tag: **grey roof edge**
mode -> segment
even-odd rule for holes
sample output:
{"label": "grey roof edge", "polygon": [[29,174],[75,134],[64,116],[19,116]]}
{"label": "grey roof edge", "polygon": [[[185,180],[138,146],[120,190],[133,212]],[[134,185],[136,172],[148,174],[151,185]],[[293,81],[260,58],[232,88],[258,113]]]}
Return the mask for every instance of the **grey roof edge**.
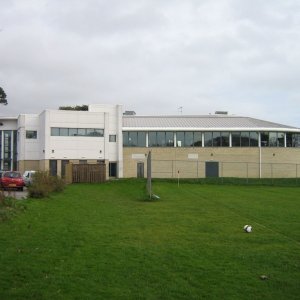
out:
{"label": "grey roof edge", "polygon": [[[236,131],[245,132],[249,131],[266,132],[283,132],[281,131],[295,132],[300,133],[300,128],[278,127],[280,128],[269,127],[271,128],[265,127],[257,127],[249,128],[251,127],[246,128],[242,127],[209,127],[211,128],[203,127],[168,127],[163,131],[167,130],[168,131],[201,131],[205,132],[212,131],[224,131],[222,132],[231,131]],[[124,127],[123,125],[122,130],[125,131],[162,131],[162,127]]]}
{"label": "grey roof edge", "polygon": [[[221,119],[225,120],[232,119],[242,119],[247,120],[252,123],[253,127],[249,126],[245,127],[241,126],[233,127],[236,130],[247,130],[241,128],[244,128],[262,131],[262,130],[269,131],[291,130],[299,132],[300,128],[293,126],[286,125],[269,121],[259,119],[245,116],[229,115],[147,115],[145,116],[141,115],[137,115],[133,116],[123,115],[122,118],[125,119],[139,120],[140,119],[155,119],[159,120],[164,119],[214,119],[222,120]],[[123,128],[128,128],[133,129],[134,127],[139,128],[148,128],[154,130],[154,126],[148,126],[123,126]],[[229,127],[224,126],[220,128],[223,130],[228,129]],[[260,126],[256,123],[264,123],[265,126]],[[196,128],[200,131],[201,126]],[[203,127],[203,129],[207,130],[207,127]],[[181,126],[180,129],[182,130],[184,127]],[[186,127],[190,130],[191,130],[191,127]],[[166,126],[167,129],[171,128]],[[214,128],[212,125],[210,128]],[[156,128],[161,128],[160,126]],[[220,127],[215,127],[218,128]]]}

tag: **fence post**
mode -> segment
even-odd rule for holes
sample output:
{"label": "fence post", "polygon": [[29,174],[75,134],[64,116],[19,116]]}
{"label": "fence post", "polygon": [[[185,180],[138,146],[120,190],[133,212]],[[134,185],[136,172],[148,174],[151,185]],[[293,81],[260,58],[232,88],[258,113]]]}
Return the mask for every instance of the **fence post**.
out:
{"label": "fence post", "polygon": [[273,185],[273,163],[271,163],[271,181]]}

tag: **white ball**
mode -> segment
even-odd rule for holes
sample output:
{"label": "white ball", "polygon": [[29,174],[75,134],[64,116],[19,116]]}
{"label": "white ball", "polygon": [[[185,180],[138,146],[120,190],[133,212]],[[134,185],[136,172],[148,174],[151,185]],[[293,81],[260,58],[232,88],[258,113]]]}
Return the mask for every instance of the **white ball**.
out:
{"label": "white ball", "polygon": [[252,230],[252,226],[248,225],[245,225],[244,227],[244,231],[248,233],[250,233]]}

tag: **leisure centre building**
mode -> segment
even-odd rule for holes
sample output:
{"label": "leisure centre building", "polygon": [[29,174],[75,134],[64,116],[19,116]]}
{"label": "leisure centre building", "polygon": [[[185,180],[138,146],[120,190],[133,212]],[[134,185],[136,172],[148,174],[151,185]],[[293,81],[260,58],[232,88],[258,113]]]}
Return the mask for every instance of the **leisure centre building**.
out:
{"label": "leisure centre building", "polygon": [[21,114],[16,117],[0,117],[0,170],[49,170],[52,175],[64,176],[67,163],[80,164],[89,164],[106,163],[106,177],[145,177],[147,170],[147,158],[150,150],[152,158],[152,176],[162,178],[175,178],[179,176],[186,178],[217,177],[247,177],[258,178],[279,177],[283,178],[296,177],[300,174],[300,128],[293,127],[247,117],[234,116],[221,112],[212,115],[168,116],[138,116],[131,112],[123,112],[122,105],[93,104],[88,106],[88,111],[44,110],[39,114]]}

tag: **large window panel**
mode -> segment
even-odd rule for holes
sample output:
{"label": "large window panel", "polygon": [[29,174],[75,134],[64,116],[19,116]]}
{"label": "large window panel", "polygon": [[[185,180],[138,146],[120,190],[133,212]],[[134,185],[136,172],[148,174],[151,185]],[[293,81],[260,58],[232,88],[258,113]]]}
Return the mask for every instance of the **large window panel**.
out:
{"label": "large window panel", "polygon": [[129,137],[128,139],[130,148],[131,147],[136,147],[138,145],[138,141],[137,132],[129,132]]}
{"label": "large window panel", "polygon": [[221,146],[224,147],[229,147],[229,132],[221,132]]}
{"label": "large window panel", "polygon": [[202,132],[194,132],[194,142],[193,146],[196,147],[202,147]]}
{"label": "large window panel", "polygon": [[162,147],[164,147],[166,144],[166,136],[165,132],[157,132],[157,146]]}
{"label": "large window panel", "polygon": [[166,140],[167,142],[166,146],[169,147],[174,147],[174,132],[166,132]]}
{"label": "large window panel", "polygon": [[250,132],[250,147],[257,147],[258,145],[258,141],[259,137],[258,132]]}
{"label": "large window panel", "polygon": [[211,132],[204,132],[204,143],[205,147],[212,147],[213,145],[213,133]]}
{"label": "large window panel", "polygon": [[59,136],[59,128],[52,127],[51,130],[51,136]]}
{"label": "large window panel", "polygon": [[232,135],[232,147],[240,147],[241,145],[241,132],[232,132],[231,137]]}
{"label": "large window panel", "polygon": [[249,140],[250,142],[249,136],[250,138],[250,132],[241,132],[241,147],[249,147],[250,143]]}
{"label": "large window panel", "polygon": [[286,134],[286,143],[287,147],[293,147],[293,134],[289,132],[287,133]]}
{"label": "large window panel", "polygon": [[277,135],[277,146],[280,147],[284,147],[284,140],[285,134],[282,132],[278,132]]}
{"label": "large window panel", "polygon": [[124,147],[128,147],[129,145],[129,132],[125,131],[123,133],[123,145]]}
{"label": "large window panel", "polygon": [[82,128],[78,128],[78,136],[86,136],[86,129]]}
{"label": "large window panel", "polygon": [[60,128],[59,135],[62,136],[68,136],[69,135],[68,130],[68,128]]}
{"label": "large window panel", "polygon": [[221,145],[221,133],[219,132],[213,132],[213,147],[220,147]]}
{"label": "large window panel", "polygon": [[177,146],[180,147],[184,147],[184,132],[177,132],[176,135]]}
{"label": "large window panel", "polygon": [[261,132],[261,147],[265,147],[269,146],[269,132]]}
{"label": "large window panel", "polygon": [[69,136],[77,136],[78,134],[78,129],[76,128],[69,128]]}
{"label": "large window panel", "polygon": [[148,135],[148,146],[151,147],[156,147],[157,145],[156,132],[149,132]]}
{"label": "large window panel", "polygon": [[185,132],[184,142],[184,146],[187,147],[192,147],[194,143],[193,132]]}
{"label": "large window panel", "polygon": [[139,147],[146,147],[146,132],[138,132],[137,145]]}
{"label": "large window panel", "polygon": [[269,132],[269,146],[272,147],[277,147],[277,132]]}

